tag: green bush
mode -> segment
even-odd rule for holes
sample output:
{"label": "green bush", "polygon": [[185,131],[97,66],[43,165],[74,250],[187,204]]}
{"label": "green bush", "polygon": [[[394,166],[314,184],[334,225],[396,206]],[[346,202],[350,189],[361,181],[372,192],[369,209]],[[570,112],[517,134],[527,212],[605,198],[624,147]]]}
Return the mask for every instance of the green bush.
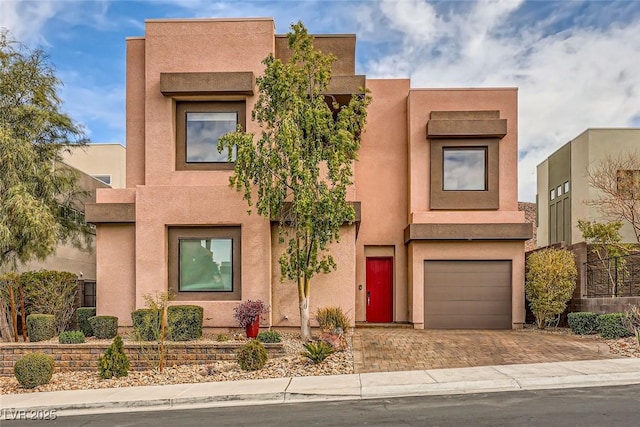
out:
{"label": "green bush", "polygon": [[307,358],[313,362],[313,363],[317,364],[325,360],[330,354],[334,353],[334,348],[329,344],[323,341],[319,340],[318,341],[314,341],[302,344],[305,349],[306,350],[300,354]]}
{"label": "green bush", "polygon": [[90,322],[87,320],[91,317],[96,316],[96,307],[79,307],[76,311],[76,321],[79,329],[84,333],[85,337],[93,336],[93,331]]}
{"label": "green bush", "polygon": [[280,333],[274,330],[268,330],[270,331],[265,331],[259,332],[256,338],[261,342],[264,343],[277,343],[282,341],[282,338]]}
{"label": "green bush", "polygon": [[161,324],[161,310],[157,309],[145,308],[147,309],[140,309],[136,310],[131,314],[133,325],[133,329],[136,339],[143,341],[154,341],[159,339]]}
{"label": "green bush", "polygon": [[31,314],[27,316],[27,329],[29,340],[32,342],[44,341],[54,337],[56,332],[56,324],[54,315],[44,314]]}
{"label": "green bush", "polygon": [[601,337],[607,339],[616,339],[631,336],[632,334],[624,325],[625,313],[610,313],[600,315],[597,320],[598,324],[597,329]]}
{"label": "green bush", "polygon": [[54,360],[52,356],[42,353],[35,352],[25,355],[15,362],[14,369],[14,375],[20,385],[24,388],[32,388],[49,383],[52,377],[55,366]]}
{"label": "green bush", "polygon": [[167,321],[170,334],[170,339],[174,341],[181,341],[196,340],[202,337],[203,321],[203,307],[194,305],[176,305],[167,307]]}
{"label": "green bush", "polygon": [[85,334],[81,331],[63,331],[59,336],[59,344],[76,344],[85,342]]}
{"label": "green bush", "polygon": [[574,333],[580,335],[585,335],[592,334],[596,333],[598,325],[598,314],[591,312],[576,312],[572,313],[569,313],[567,317],[569,326]]}
{"label": "green bush", "polygon": [[265,366],[268,356],[266,349],[260,341],[256,340],[252,340],[241,348],[237,356],[237,361],[242,370],[253,371],[261,369]]}
{"label": "green bush", "polygon": [[55,315],[57,333],[62,332],[68,328],[74,313],[77,290],[78,290],[77,277],[74,273],[58,271],[50,271],[42,270],[22,273],[19,278],[24,287],[25,303],[28,314],[35,313],[43,313]]}
{"label": "green bush", "polygon": [[532,253],[526,260],[526,278],[525,285],[526,297],[529,301],[531,309],[536,318],[536,324],[539,329],[544,329],[549,320],[563,312],[574,291],[577,273],[575,265],[574,255],[570,251],[562,249],[544,249]]}
{"label": "green bush", "polygon": [[217,337],[217,341],[222,342],[224,342],[229,341],[230,337],[226,334],[218,334]]}
{"label": "green bush", "polygon": [[119,335],[116,335],[111,345],[107,349],[104,354],[99,360],[99,372],[102,379],[109,379],[115,376],[116,378],[128,376],[129,366],[129,361],[124,351],[124,347],[122,339]]}
{"label": "green bush", "polygon": [[118,323],[118,318],[114,316],[93,316],[88,319],[89,321],[95,337],[99,339],[109,339],[113,338],[117,335]]}
{"label": "green bush", "polygon": [[337,306],[338,307],[331,307],[319,308],[316,313],[316,319],[320,327],[323,331],[334,332],[338,332],[340,333],[348,330],[350,322],[350,318],[344,313],[341,307]]}

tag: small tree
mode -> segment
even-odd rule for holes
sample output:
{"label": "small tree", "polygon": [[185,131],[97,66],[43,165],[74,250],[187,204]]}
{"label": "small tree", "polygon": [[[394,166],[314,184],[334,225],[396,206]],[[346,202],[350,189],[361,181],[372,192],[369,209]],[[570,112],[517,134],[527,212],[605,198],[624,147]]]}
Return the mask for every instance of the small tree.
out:
{"label": "small tree", "polygon": [[288,279],[297,283],[302,339],[311,338],[309,307],[311,277],[318,273],[328,273],[336,268],[336,263],[327,249],[329,243],[338,241],[342,224],[353,224],[355,215],[353,206],[346,201],[347,189],[352,185],[353,163],[356,159],[370,98],[366,92],[352,96],[348,105],[340,105],[326,94],[331,79],[334,57],[314,49],[312,37],[301,22],[291,26],[287,43],[293,55],[284,63],[270,54],[263,62],[265,66],[264,75],[256,79],[260,95],[251,116],[262,128],[261,136],[255,141],[253,135],[240,131],[225,135],[219,141],[219,151],[237,149],[234,173],[230,180],[231,186],[242,192],[249,205],[257,198],[256,206],[258,214],[279,221],[280,242],[288,245],[279,259],[282,280]]}
{"label": "small tree", "polygon": [[140,346],[140,354],[148,360],[155,362],[158,370],[162,373],[166,362],[166,358],[167,348],[166,343],[167,337],[171,334],[167,327],[167,309],[170,296],[168,292],[156,292],[153,294],[148,293],[144,295],[145,304],[147,310],[145,315],[141,314],[139,318],[140,324],[134,326],[133,333]]}
{"label": "small tree", "polygon": [[545,329],[548,320],[555,316],[560,315],[566,308],[567,303],[571,298],[574,290],[577,273],[573,253],[567,250],[549,249],[544,249],[533,253],[527,258],[525,292],[530,303],[530,307],[536,318],[536,324],[539,329]]}

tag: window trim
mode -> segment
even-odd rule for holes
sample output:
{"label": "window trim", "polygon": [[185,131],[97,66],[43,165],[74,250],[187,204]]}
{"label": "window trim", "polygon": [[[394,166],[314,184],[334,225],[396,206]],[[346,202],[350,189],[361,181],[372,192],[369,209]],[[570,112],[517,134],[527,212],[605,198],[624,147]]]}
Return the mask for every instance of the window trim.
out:
{"label": "window trim", "polygon": [[[241,230],[241,226],[223,226],[168,226],[168,258],[169,290],[174,300],[181,301],[232,301],[241,300]],[[232,239],[232,291],[181,291],[179,283],[180,266],[179,249],[181,239]]]}
{"label": "window trim", "polygon": [[[499,138],[476,138],[472,139],[430,139],[430,208],[434,210],[444,209],[451,210],[497,210],[499,206]],[[485,172],[486,176],[486,190],[443,190],[444,148],[486,148]]]}
{"label": "window trim", "polygon": [[186,155],[186,119],[187,113],[197,113],[210,112],[214,113],[223,112],[228,112],[237,113],[238,123],[243,129],[246,129],[246,105],[245,101],[176,101],[175,106],[176,134],[175,138],[176,142],[176,170],[233,170],[234,166],[234,162],[187,162]]}

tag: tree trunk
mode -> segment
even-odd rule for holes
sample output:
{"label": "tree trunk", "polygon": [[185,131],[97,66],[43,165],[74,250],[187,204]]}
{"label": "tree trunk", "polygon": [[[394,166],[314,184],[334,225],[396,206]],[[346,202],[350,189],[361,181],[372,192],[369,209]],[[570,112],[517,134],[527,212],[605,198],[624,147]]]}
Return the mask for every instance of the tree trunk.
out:
{"label": "tree trunk", "polygon": [[17,317],[17,310],[15,302],[15,297],[12,286],[10,286],[9,289],[10,309],[11,321],[13,332],[15,342],[18,342],[18,338]]}
{"label": "tree trunk", "polygon": [[21,312],[22,332],[24,342],[27,342],[27,335],[26,316],[25,307],[24,292],[22,282],[21,284],[20,282],[19,287],[20,308]]}
{"label": "tree trunk", "polygon": [[6,305],[3,299],[0,296],[0,334],[2,337],[2,341],[6,342],[10,342],[12,338],[12,334],[10,325],[9,325],[6,308]]}
{"label": "tree trunk", "polygon": [[307,341],[312,339],[311,333],[309,309],[309,298],[310,282],[308,278],[304,277],[298,277],[299,304],[301,327],[301,340]]}

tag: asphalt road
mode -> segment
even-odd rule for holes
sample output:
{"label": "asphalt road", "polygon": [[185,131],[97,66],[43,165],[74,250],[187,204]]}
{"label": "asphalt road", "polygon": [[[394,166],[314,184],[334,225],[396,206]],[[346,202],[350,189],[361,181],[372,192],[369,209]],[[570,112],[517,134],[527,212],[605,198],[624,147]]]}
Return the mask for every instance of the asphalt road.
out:
{"label": "asphalt road", "polygon": [[640,385],[629,386],[478,394],[450,396],[413,397],[376,400],[265,405],[261,406],[239,406],[222,408],[110,414],[70,417],[60,417],[55,420],[43,421],[3,421],[1,426],[84,426],[173,426],[177,427],[198,426],[414,426],[578,426],[638,426],[640,411]]}

